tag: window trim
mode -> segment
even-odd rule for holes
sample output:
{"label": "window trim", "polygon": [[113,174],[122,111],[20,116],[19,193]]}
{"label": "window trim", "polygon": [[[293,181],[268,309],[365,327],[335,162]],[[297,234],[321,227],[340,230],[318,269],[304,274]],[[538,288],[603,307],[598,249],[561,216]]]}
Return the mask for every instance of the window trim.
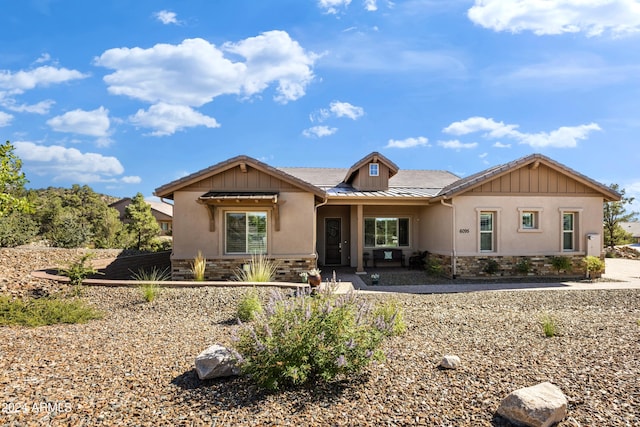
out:
{"label": "window trim", "polygon": [[[371,249],[380,248],[406,248],[411,246],[411,216],[398,216],[394,217],[390,216],[367,216],[363,218],[363,248]],[[396,221],[398,233],[398,242],[397,246],[383,245],[378,245],[375,243],[376,239],[376,235],[374,234],[374,246],[368,246],[366,241],[367,237],[366,232],[366,226],[367,220],[371,219],[375,220],[382,219],[395,219]],[[406,244],[400,244],[400,220],[406,220],[407,224],[407,240]],[[374,232],[375,234],[375,221],[374,223]]]}
{"label": "window trim", "polygon": [[[266,223],[265,226],[265,240],[264,251],[262,254],[269,254],[269,244],[270,240],[269,236],[270,220],[270,213],[268,210],[252,209],[226,209],[224,212],[224,226],[223,241],[224,255],[238,256],[239,255],[250,255],[254,253],[248,251],[242,252],[228,252],[228,214],[245,214],[248,220],[249,214],[264,214]],[[248,231],[245,231],[245,240],[248,235]],[[244,248],[248,250],[248,245]]]}
{"label": "window trim", "polygon": [[379,176],[379,163],[369,163],[369,176],[375,177]]}
{"label": "window trim", "polygon": [[[491,207],[481,208],[476,208],[477,224],[477,253],[499,253],[499,222],[500,218],[501,208]],[[493,215],[493,219],[492,223],[493,227],[491,232],[492,234],[492,250],[485,250],[481,249],[481,217],[483,213],[490,213]]]}
{"label": "window trim", "polygon": [[[542,232],[541,219],[543,208],[518,208],[518,218],[519,216],[518,232],[527,233],[538,233]],[[532,213],[534,216],[534,226],[530,228],[524,227],[523,222],[524,214]]]}

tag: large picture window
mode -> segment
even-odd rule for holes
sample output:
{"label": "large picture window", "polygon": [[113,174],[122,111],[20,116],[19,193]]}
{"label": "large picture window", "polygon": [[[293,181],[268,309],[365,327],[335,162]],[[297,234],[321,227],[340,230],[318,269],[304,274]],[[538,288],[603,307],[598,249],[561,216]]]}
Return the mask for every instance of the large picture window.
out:
{"label": "large picture window", "polygon": [[267,251],[267,212],[226,212],[226,248],[225,252],[229,254],[265,254]]}
{"label": "large picture window", "polygon": [[409,218],[365,218],[364,223],[365,247],[388,247],[409,246]]}

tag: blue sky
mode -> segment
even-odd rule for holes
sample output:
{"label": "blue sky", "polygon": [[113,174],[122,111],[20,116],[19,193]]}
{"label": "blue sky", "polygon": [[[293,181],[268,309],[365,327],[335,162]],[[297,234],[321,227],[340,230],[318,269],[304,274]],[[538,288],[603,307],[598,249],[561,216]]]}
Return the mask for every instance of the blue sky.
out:
{"label": "blue sky", "polygon": [[464,176],[538,151],[605,184],[618,183],[631,195],[640,198],[640,19],[640,1],[625,0],[363,0],[192,0],[188,1],[136,0],[0,0],[0,132],[15,145],[31,188],[88,184],[98,192],[124,197],[140,192],[149,197],[156,187],[241,153],[276,166],[349,167],[371,151],[379,151],[404,169],[442,169]]}

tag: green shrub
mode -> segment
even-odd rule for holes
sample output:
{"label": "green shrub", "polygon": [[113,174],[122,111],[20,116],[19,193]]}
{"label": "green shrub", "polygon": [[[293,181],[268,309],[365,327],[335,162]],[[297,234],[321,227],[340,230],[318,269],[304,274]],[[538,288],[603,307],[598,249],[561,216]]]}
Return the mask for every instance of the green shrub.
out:
{"label": "green shrub", "polygon": [[572,266],[570,258],[565,256],[554,256],[556,257],[552,257],[551,262],[553,267],[558,273],[561,271],[570,271]]}
{"label": "green shrub", "polygon": [[547,313],[546,313],[541,316],[540,324],[543,330],[544,335],[547,337],[555,337],[558,333],[558,326],[556,321],[554,317]]}
{"label": "green shrub", "polygon": [[261,254],[256,255],[252,255],[250,262],[246,266],[245,268],[236,269],[235,276],[236,280],[244,282],[272,282],[277,272],[278,263],[268,259],[267,257]]}
{"label": "green shrub", "polygon": [[195,281],[205,281],[206,263],[206,258],[202,255],[201,251],[198,251],[197,255],[192,264],[192,268],[191,269],[193,277]]}
{"label": "green shrub", "polygon": [[139,287],[140,292],[143,298],[147,302],[151,302],[155,300],[159,295],[162,289],[156,284],[148,283],[150,284],[144,284]]}
{"label": "green shrub", "polygon": [[385,325],[389,327],[383,331],[388,335],[393,335],[398,336],[403,334],[406,330],[406,324],[404,320],[403,311],[400,302],[396,299],[391,298],[384,303],[376,306],[373,311],[373,315],[374,319],[380,316]]}
{"label": "green shrub", "polygon": [[32,215],[16,211],[13,212],[5,216],[0,216],[0,247],[14,247],[25,244],[30,243],[37,234],[38,230],[38,226],[34,220]]}
{"label": "green shrub", "polygon": [[583,259],[583,263],[587,271],[587,275],[590,277],[593,275],[597,276],[601,274],[605,269],[605,263],[599,257],[591,256],[587,256]]}
{"label": "green shrub", "polygon": [[444,269],[439,259],[433,258],[429,256],[425,261],[425,269],[428,275],[436,277],[442,276]]}
{"label": "green shrub", "polygon": [[77,260],[66,267],[58,270],[58,273],[69,278],[70,280],[70,284],[74,286],[81,285],[85,278],[96,274],[100,274],[98,270],[91,266],[90,261],[95,255],[95,253],[86,253]]}
{"label": "green shrub", "polygon": [[517,263],[515,267],[516,272],[520,273],[521,274],[527,274],[530,272],[531,268],[531,262],[527,259],[523,259]]}
{"label": "green shrub", "polygon": [[496,260],[491,258],[492,259],[488,259],[484,267],[483,268],[483,272],[490,275],[496,274],[499,270],[499,264]]}
{"label": "green shrub", "polygon": [[385,336],[392,335],[402,317],[399,310],[393,314],[391,305],[377,312],[371,305],[353,293],[336,297],[324,291],[312,296],[304,293],[285,298],[281,292],[274,292],[264,310],[264,315],[259,317],[252,324],[244,324],[239,331],[236,348],[241,357],[239,363],[243,372],[251,377],[260,387],[275,390],[316,381],[328,381],[358,373],[373,360],[381,360],[383,356],[380,346]]}
{"label": "green shrub", "polygon": [[262,304],[259,296],[256,289],[254,288],[246,292],[239,302],[237,309],[237,318],[243,322],[248,322],[254,320],[258,314],[263,312]]}
{"label": "green shrub", "polygon": [[14,300],[7,296],[0,296],[0,325],[18,325],[34,327],[39,326],[63,323],[85,323],[90,320],[101,318],[103,314],[86,304],[83,300],[77,299],[73,299],[69,300],[56,298],[46,298],[23,300],[18,299]]}

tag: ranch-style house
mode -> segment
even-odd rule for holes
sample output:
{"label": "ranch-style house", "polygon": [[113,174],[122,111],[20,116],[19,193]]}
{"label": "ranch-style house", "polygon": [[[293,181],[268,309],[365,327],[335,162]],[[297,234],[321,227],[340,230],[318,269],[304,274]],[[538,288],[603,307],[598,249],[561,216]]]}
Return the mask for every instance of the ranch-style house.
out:
{"label": "ranch-style house", "polygon": [[587,254],[602,258],[603,202],[621,200],[617,192],[541,154],[533,154],[464,178],[439,170],[403,170],[382,154],[373,151],[349,168],[278,168],[244,155],[226,160],[157,188],[154,195],[174,201],[172,275],[175,280],[190,280],[192,263],[199,251],[207,259],[206,280],[228,280],[257,253],[278,262],[277,280],[298,282],[302,273],[314,267],[350,267],[360,272],[389,265],[406,266],[426,253],[430,262],[438,263],[449,278],[485,276],[490,261],[503,276],[517,275],[523,261],[535,275],[557,274],[552,265],[553,257],[567,257],[571,262],[573,275],[585,274],[582,260]]}

